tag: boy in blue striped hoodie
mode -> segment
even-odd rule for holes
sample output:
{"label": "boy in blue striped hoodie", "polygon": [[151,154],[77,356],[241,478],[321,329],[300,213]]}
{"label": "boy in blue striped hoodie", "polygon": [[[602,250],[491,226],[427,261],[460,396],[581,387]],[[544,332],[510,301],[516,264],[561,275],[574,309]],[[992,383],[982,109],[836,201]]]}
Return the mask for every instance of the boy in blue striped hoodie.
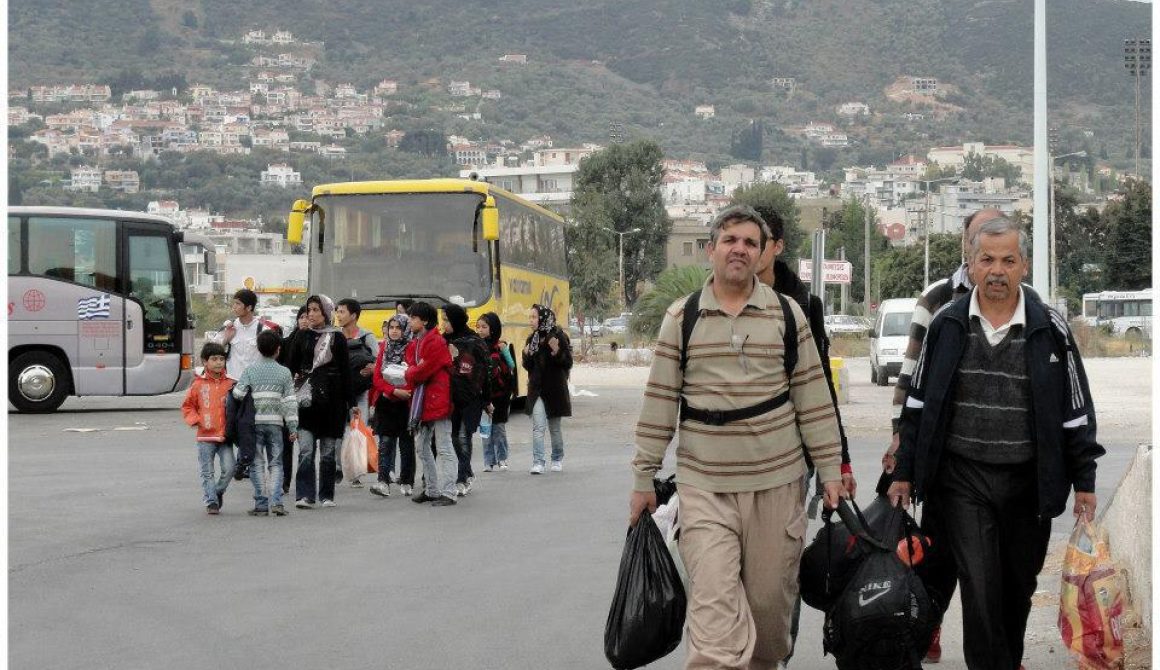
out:
{"label": "boy in blue striped hoodie", "polygon": [[281,338],[274,331],[266,330],[257,335],[257,348],[262,357],[260,361],[246,368],[233,389],[234,398],[242,399],[251,391],[255,409],[256,452],[248,473],[253,484],[255,507],[248,513],[252,516],[267,516],[272,512],[277,516],[284,516],[288,514],[282,503],[282,425],[287,427],[291,442],[296,441],[298,422],[297,409],[298,405],[291,373],[275,360],[281,346]]}

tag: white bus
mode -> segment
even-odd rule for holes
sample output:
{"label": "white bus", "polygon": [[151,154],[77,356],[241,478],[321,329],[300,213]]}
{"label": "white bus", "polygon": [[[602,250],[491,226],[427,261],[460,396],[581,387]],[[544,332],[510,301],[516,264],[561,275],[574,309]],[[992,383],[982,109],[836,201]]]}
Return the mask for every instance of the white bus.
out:
{"label": "white bus", "polygon": [[1135,338],[1150,338],[1152,333],[1152,288],[1136,291],[1106,291],[1098,293],[1083,294],[1083,319],[1089,326],[1107,326],[1112,332]]}
{"label": "white bus", "polygon": [[187,286],[180,244],[196,245],[204,249],[207,272],[214,272],[213,246],[208,239],[178,231],[163,217],[134,212],[58,207],[9,207],[8,212],[8,314],[9,402],[21,412],[52,412],[69,396],[121,396],[162,394],[187,389],[193,377],[193,320],[189,311]]}

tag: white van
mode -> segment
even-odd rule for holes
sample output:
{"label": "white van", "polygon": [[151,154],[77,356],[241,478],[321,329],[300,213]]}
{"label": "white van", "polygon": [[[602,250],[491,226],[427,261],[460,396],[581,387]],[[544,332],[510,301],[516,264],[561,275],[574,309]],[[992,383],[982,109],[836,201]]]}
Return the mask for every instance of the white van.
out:
{"label": "white van", "polygon": [[870,338],[871,382],[881,386],[889,385],[890,377],[899,375],[908,342],[910,326],[917,303],[917,299],[890,299],[883,301],[879,307]]}

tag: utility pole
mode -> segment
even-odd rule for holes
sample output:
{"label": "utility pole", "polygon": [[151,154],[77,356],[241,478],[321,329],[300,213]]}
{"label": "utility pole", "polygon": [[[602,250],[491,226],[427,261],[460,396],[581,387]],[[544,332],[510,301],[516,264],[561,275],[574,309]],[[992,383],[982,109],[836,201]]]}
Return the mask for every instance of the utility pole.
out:
{"label": "utility pole", "polygon": [[1051,186],[1048,140],[1046,44],[1046,0],[1035,0],[1034,7],[1033,95],[1034,161],[1033,248],[1032,258],[1033,286],[1040,296],[1049,294],[1049,252],[1048,245],[1050,208],[1048,196]]}
{"label": "utility pole", "polygon": [[1125,39],[1124,44],[1124,52],[1125,66],[1128,71],[1135,79],[1135,177],[1140,179],[1141,114],[1140,104],[1141,98],[1141,81],[1145,72],[1150,69],[1151,61],[1151,39]]}
{"label": "utility pole", "polygon": [[870,312],[870,233],[871,229],[870,202],[869,193],[865,199],[864,224],[864,284],[863,307],[863,316],[868,316]]}

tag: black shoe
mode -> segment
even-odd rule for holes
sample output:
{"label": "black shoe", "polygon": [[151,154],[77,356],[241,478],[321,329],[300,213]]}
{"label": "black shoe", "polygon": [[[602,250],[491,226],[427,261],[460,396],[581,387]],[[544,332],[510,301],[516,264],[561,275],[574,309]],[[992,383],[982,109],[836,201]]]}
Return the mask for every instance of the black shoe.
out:
{"label": "black shoe", "polygon": [[268,509],[258,509],[256,508],[248,511],[248,515],[253,516],[269,516],[270,513]]}
{"label": "black shoe", "polygon": [[456,505],[457,501],[453,498],[447,497],[440,497],[432,502],[432,506],[447,506]]}
{"label": "black shoe", "polygon": [[221,509],[224,505],[224,492],[217,492],[217,498],[218,508]]}
{"label": "black shoe", "polygon": [[219,514],[220,506],[214,502],[210,502],[206,507],[207,513],[211,515],[215,515]]}
{"label": "black shoe", "polygon": [[413,497],[412,498],[412,502],[421,504],[433,501],[438,500],[438,498],[434,498],[429,496],[423,491]]}
{"label": "black shoe", "polygon": [[248,470],[250,463],[242,460],[238,460],[234,468],[233,479],[240,482],[244,477],[248,477]]}
{"label": "black shoe", "polygon": [[335,483],[337,484],[342,482],[343,480],[343,473],[340,469],[335,471]]}

